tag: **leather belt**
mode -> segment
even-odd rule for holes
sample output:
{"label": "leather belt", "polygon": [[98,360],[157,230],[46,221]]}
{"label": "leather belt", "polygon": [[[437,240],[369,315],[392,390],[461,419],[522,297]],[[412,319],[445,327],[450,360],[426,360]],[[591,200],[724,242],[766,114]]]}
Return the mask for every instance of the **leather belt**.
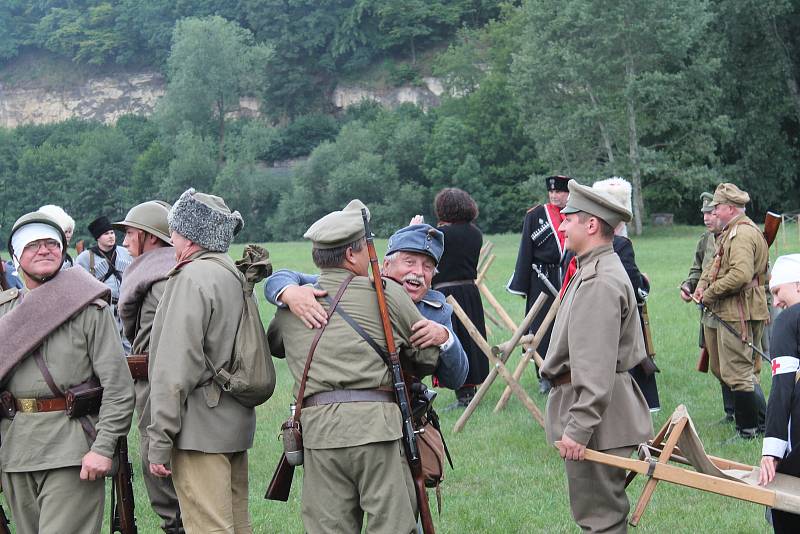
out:
{"label": "leather belt", "polygon": [[148,380],[148,353],[143,353],[145,354],[131,355],[127,356],[126,358],[129,370],[133,379],[138,380]]}
{"label": "leather belt", "polygon": [[303,400],[303,407],[309,407],[325,405],[337,403],[364,402],[395,402],[395,395],[393,391],[381,389],[346,389],[344,390],[335,390],[322,392],[311,395],[307,397]]}
{"label": "leather belt", "polygon": [[17,398],[15,401],[17,412],[26,413],[34,413],[60,411],[66,411],[66,397],[52,397],[50,398]]}
{"label": "leather belt", "polygon": [[434,284],[432,289],[438,290],[442,288],[457,286],[466,285],[475,285],[474,280],[459,280],[455,281],[445,282]]}
{"label": "leather belt", "polygon": [[562,386],[567,384],[571,384],[571,371],[566,372],[561,374],[552,379],[551,383],[553,387],[557,387]]}

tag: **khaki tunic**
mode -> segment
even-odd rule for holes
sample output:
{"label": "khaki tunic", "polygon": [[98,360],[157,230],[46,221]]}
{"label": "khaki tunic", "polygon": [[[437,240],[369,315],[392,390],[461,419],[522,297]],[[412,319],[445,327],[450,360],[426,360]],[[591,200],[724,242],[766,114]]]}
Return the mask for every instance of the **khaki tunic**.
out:
{"label": "khaki tunic", "polygon": [[577,442],[599,450],[635,445],[646,440],[652,433],[652,424],[646,401],[627,371],[636,366],[646,356],[635,297],[622,264],[610,245],[604,245],[578,257],[578,269],[564,294],[554,325],[548,357],[541,370],[542,375],[551,380],[567,372],[571,372],[571,383],[551,390],[548,398],[546,431],[548,442],[556,441],[565,433]]}
{"label": "khaki tunic", "polygon": [[[301,418],[307,459],[304,467],[303,518],[306,532],[359,531],[363,513],[367,513],[368,532],[410,532],[414,527],[414,511],[416,507],[410,473],[403,460],[401,418],[397,404],[385,402],[352,402],[303,408]],[[371,389],[391,386],[390,374],[384,361],[338,314],[334,314],[320,340],[312,360],[306,386],[306,396],[325,391],[344,389]],[[412,325],[423,318],[410,298],[400,285],[392,281],[384,281],[385,293],[395,341],[402,360],[409,362],[418,376],[433,374],[439,355],[439,348],[416,349],[411,346]],[[279,309],[269,327],[268,336],[272,355],[284,357],[295,380],[294,393],[296,397],[310,346],[316,331],[307,328],[289,310]],[[351,281],[339,304],[381,346],[386,346],[374,289],[368,277],[358,276]],[[343,269],[323,269],[318,284],[332,296],[350,273]],[[381,480],[377,487],[371,480]]]}
{"label": "khaki tunic", "polygon": [[[766,278],[769,258],[767,245],[762,233],[749,218],[742,214],[729,222],[717,240],[717,253],[720,257],[719,264],[719,272],[715,275],[716,266],[712,264],[704,271],[697,286],[704,289],[703,302],[723,320],[735,323],[741,320],[763,321],[769,318],[764,283]],[[743,316],[739,310],[739,301],[741,301]],[[760,277],[759,281],[752,283],[755,277]]]}
{"label": "khaki tunic", "polygon": [[[126,365],[115,321],[108,305],[103,301],[97,301],[85,308],[58,328],[46,338],[41,346],[42,356],[57,386],[63,391],[86,381],[94,374],[104,388],[102,404],[98,416],[88,416],[96,428],[97,436],[91,447],[79,420],[66,417],[64,412],[18,413],[13,420],[5,419],[0,420],[2,443],[0,447],[0,464],[4,472],[26,472],[81,465],[82,458],[90,450],[109,458],[113,456],[118,437],[128,435],[134,404],[133,382]],[[28,357],[7,377],[2,386],[17,398],[49,397],[53,395],[33,357]],[[0,317],[11,311],[20,301],[20,297],[0,304]],[[47,291],[46,284],[34,291]]]}
{"label": "khaki tunic", "polygon": [[[716,250],[716,235],[710,231],[706,231],[701,236],[697,244],[693,264],[689,271],[688,277],[681,285],[688,285],[692,292],[695,290],[700,280],[702,273],[708,269],[713,263]],[[716,320],[711,317],[709,313],[701,312],[701,324],[712,328],[716,327]]]}
{"label": "khaki tunic", "polygon": [[151,391],[150,395],[149,458],[151,463],[165,464],[170,461],[172,448],[210,453],[229,453],[245,451],[252,446],[255,429],[255,409],[245,407],[210,381],[211,373],[205,364],[206,355],[218,369],[229,362],[243,306],[241,282],[224,267],[202,257],[215,255],[234,266],[227,254],[202,251],[196,254],[191,262],[171,272],[155,316],[151,336],[149,371]]}

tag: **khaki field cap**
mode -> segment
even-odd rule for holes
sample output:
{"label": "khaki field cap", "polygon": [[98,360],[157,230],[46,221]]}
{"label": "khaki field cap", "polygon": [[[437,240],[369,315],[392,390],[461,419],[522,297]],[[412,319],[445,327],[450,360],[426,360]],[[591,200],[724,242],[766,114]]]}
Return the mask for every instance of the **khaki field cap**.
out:
{"label": "khaki field cap", "polygon": [[712,208],[719,204],[727,204],[739,207],[743,207],[750,201],[750,197],[748,193],[741,190],[733,183],[720,183],[715,190],[712,201],[708,204]]}
{"label": "khaki field cap", "polygon": [[139,204],[130,209],[123,221],[113,223],[113,227],[118,230],[124,231],[126,227],[130,227],[145,231],[155,236],[165,242],[171,245],[170,233],[168,223],[168,214],[171,207],[169,203],[157,200],[153,200]]}
{"label": "khaki field cap", "polygon": [[561,210],[561,213],[566,214],[581,212],[586,212],[601,219],[614,228],[621,222],[629,222],[632,218],[631,212],[621,205],[607,193],[580,184],[574,180],[570,180],[568,185],[570,194],[569,195],[566,207]]}
{"label": "khaki field cap", "polygon": [[[343,210],[331,212],[312,224],[304,234],[304,238],[311,240],[315,249],[331,249],[349,244],[365,236],[365,231],[362,217],[361,209],[366,207],[360,200],[356,199],[349,202]],[[370,220],[370,214],[367,208],[367,219]]]}
{"label": "khaki field cap", "polygon": [[708,192],[703,192],[700,197],[700,199],[702,202],[701,213],[709,213],[713,210],[713,206],[710,206],[710,204],[713,199],[713,195]]}

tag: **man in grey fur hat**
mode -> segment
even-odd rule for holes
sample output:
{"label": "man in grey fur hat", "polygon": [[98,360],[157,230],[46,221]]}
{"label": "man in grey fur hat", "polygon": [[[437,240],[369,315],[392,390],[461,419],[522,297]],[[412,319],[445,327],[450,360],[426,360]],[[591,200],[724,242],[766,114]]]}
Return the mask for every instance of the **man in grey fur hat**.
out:
{"label": "man in grey fur hat", "polygon": [[222,198],[190,189],[184,192],[169,212],[168,223],[177,264],[169,273],[164,293],[155,315],[151,337],[148,370],[150,381],[150,424],[148,428],[150,472],[159,477],[173,476],[186,533],[217,532],[248,534],[252,532],[248,510],[248,481],[247,450],[252,446],[255,429],[255,410],[244,406],[220,388],[211,378],[211,364],[216,370],[229,364],[243,306],[242,287],[233,263],[226,253],[233,238],[242,228],[243,222],[239,212],[230,210]]}
{"label": "man in grey fur hat", "polygon": [[135,381],[137,421],[140,440],[140,453],[144,483],[152,509],[162,518],[161,528],[168,534],[183,534],[183,529],[178,498],[171,478],[153,476],[149,470],[148,449],[149,443],[147,429],[150,423],[150,386],[147,373],[147,366],[153,322],[157,307],[164,294],[168,273],[175,267],[176,260],[169,235],[168,214],[171,207],[168,203],[155,200],[139,204],[130,209],[124,220],[113,224],[114,228],[124,232],[124,245],[134,259],[126,271],[120,290],[118,313],[123,325],[123,333],[131,344],[133,352],[127,359],[131,375]]}

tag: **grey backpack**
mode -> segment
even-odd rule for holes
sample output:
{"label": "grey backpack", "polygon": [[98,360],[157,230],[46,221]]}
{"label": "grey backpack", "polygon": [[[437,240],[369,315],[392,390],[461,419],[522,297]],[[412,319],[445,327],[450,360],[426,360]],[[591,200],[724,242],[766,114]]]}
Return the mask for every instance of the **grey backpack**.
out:
{"label": "grey backpack", "polygon": [[256,300],[253,291],[254,285],[271,274],[272,268],[267,250],[257,245],[246,245],[242,259],[236,261],[236,271],[229,264],[214,256],[206,256],[201,259],[211,260],[224,267],[241,281],[244,303],[234,343],[232,357],[227,365],[217,369],[206,355],[206,365],[212,373],[212,379],[223,391],[228,393],[244,406],[255,407],[267,401],[275,391],[276,375],[263,325],[261,321]]}

